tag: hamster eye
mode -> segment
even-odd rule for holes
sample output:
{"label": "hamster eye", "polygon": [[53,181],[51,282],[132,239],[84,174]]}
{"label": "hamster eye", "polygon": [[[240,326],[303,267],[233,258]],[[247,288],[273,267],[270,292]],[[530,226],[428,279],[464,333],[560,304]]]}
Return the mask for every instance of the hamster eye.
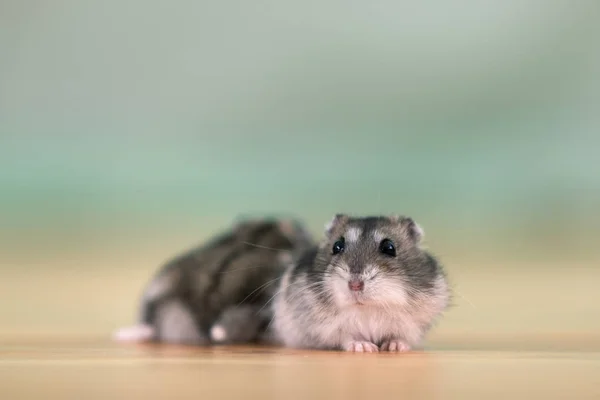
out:
{"label": "hamster eye", "polygon": [[388,256],[395,257],[396,255],[396,250],[394,245],[392,241],[388,239],[385,239],[381,241],[380,246],[380,252]]}
{"label": "hamster eye", "polygon": [[343,237],[334,243],[332,250],[332,253],[335,255],[340,253],[344,250],[345,246],[345,241]]}

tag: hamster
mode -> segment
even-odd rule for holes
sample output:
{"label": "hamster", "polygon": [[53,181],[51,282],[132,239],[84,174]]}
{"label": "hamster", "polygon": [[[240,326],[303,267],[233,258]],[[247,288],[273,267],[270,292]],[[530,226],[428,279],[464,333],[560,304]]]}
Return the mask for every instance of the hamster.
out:
{"label": "hamster", "polygon": [[117,330],[114,334],[114,340],[139,342],[150,341],[188,345],[200,345],[244,343],[261,340],[268,324],[272,318],[272,309],[267,304],[275,294],[277,284],[289,262],[314,244],[310,234],[299,220],[279,218],[241,219],[227,232],[222,233],[205,244],[189,251],[167,262],[152,279],[143,292],[137,324]]}
{"label": "hamster", "polygon": [[281,281],[279,293],[274,301],[274,319],[272,325],[275,339],[283,346],[295,348],[348,351],[353,352],[406,352],[419,345],[428,331],[449,305],[451,294],[445,272],[434,256],[420,247],[423,231],[412,218],[403,216],[355,217],[338,213],[326,227],[324,239],[289,266]]}

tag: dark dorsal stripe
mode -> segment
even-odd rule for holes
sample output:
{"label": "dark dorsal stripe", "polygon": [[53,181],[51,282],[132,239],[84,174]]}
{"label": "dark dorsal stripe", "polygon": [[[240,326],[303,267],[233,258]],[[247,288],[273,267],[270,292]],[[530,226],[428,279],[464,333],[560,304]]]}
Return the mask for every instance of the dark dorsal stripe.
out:
{"label": "dark dorsal stripe", "polygon": [[[250,245],[246,243],[240,242],[235,245],[238,248],[234,248],[222,261],[214,271],[211,277],[211,283],[207,289],[204,296],[204,312],[209,317],[211,306],[209,302],[211,295],[213,293],[220,287],[222,279],[227,275],[225,273],[233,262],[240,257],[248,254],[248,252],[252,252],[261,249],[260,247]],[[247,237],[247,243],[259,244],[264,237],[273,231],[276,226],[272,223],[258,225]],[[207,335],[210,327],[203,323],[202,329]],[[240,240],[235,235],[231,235],[237,240]]]}
{"label": "dark dorsal stripe", "polygon": [[249,234],[245,244],[244,242],[236,243],[237,248],[227,255],[216,269],[215,272],[217,276],[213,276],[213,283],[212,287],[215,288],[219,286],[221,277],[225,274],[223,274],[228,268],[231,263],[243,254],[259,249],[261,247],[254,246],[251,244],[260,244],[261,240],[268,234],[272,232],[274,225],[272,224],[265,224],[257,227]]}

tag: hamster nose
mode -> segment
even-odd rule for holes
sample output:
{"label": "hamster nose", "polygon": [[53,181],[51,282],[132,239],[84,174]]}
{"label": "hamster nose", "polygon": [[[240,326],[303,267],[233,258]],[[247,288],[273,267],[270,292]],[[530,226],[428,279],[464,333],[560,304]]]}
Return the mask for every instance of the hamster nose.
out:
{"label": "hamster nose", "polygon": [[353,279],[348,282],[348,287],[349,285],[350,290],[355,291],[362,291],[364,288],[364,281],[357,279]]}

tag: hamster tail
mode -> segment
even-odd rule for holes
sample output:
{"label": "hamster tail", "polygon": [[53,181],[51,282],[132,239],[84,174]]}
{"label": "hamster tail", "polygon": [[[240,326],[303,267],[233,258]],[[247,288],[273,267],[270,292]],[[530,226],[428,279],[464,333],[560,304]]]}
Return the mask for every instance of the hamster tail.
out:
{"label": "hamster tail", "polygon": [[120,342],[146,342],[150,341],[154,338],[155,334],[155,328],[150,325],[144,324],[135,325],[121,328],[114,332],[113,336],[113,340]]}

